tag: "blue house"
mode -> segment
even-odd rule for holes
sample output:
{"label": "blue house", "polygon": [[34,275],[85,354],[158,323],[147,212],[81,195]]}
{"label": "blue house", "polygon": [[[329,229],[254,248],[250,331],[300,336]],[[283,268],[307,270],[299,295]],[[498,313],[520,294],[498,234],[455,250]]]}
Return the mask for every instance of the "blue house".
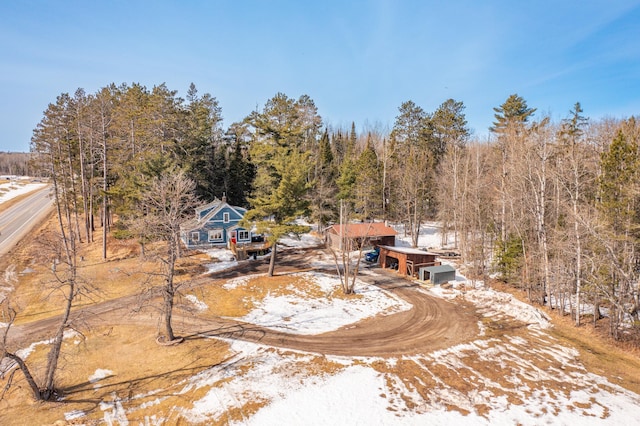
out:
{"label": "blue house", "polygon": [[237,225],[247,211],[244,208],[230,205],[226,202],[226,196],[222,200],[216,199],[212,202],[199,207],[195,209],[196,217],[181,226],[181,239],[187,248],[192,249],[218,247],[230,247],[231,243],[238,244],[251,243],[252,239],[252,232]]}

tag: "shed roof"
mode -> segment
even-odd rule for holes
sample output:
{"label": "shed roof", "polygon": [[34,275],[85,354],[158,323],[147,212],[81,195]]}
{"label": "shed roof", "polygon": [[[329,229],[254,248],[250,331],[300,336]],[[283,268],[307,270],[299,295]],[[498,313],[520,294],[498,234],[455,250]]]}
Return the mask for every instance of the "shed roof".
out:
{"label": "shed roof", "polygon": [[[381,222],[371,222],[367,223],[352,223],[344,225],[345,236],[349,238],[377,237],[388,236],[394,236],[398,233],[392,228],[387,226]],[[340,236],[342,232],[343,225],[333,225],[328,230]]]}
{"label": "shed roof", "polygon": [[407,254],[427,255],[431,255],[436,256],[436,254],[428,252],[427,251],[415,248],[408,247],[388,246],[379,246],[386,249],[390,251]]}
{"label": "shed roof", "polygon": [[431,266],[419,269],[424,269],[430,273],[436,273],[451,272],[455,272],[455,268],[450,265],[439,265],[435,266]]}

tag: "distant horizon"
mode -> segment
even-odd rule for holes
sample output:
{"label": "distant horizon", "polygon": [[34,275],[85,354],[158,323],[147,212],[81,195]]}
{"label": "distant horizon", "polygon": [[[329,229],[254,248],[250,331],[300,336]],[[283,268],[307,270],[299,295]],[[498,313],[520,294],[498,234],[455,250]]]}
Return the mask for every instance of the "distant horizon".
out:
{"label": "distant horizon", "polygon": [[233,3],[197,1],[185,3],[169,0],[152,2],[87,2],[71,0],[63,2],[5,2],[0,5],[0,51],[4,73],[0,74],[0,129],[0,152],[29,152],[31,135],[47,107],[62,93],[73,94],[78,87],[90,94],[109,84],[139,83],[149,88],[164,83],[184,98],[192,81],[201,94],[210,93],[221,105],[224,129],[245,117],[279,92],[296,99],[305,93],[314,101],[325,124],[340,128],[355,124],[359,133],[368,128],[392,129],[400,105],[409,99],[429,113],[449,98],[463,102],[469,127],[478,139],[488,138],[494,112],[511,94],[521,95],[536,112],[535,119],[548,114],[554,121],[567,117],[575,102],[581,102],[585,116],[597,120],[608,117],[622,120],[640,113],[640,0],[554,2],[547,0],[524,4],[501,0],[482,2],[457,0],[445,3],[430,1],[374,1],[303,3],[293,1]]}

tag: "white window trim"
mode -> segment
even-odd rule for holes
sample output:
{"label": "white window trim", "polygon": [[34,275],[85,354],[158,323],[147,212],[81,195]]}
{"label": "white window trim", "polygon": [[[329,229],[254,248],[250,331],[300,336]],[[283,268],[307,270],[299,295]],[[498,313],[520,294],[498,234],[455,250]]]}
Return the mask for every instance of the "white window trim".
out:
{"label": "white window trim", "polygon": [[229,212],[223,212],[223,223],[229,223],[230,221],[230,216]]}
{"label": "white window trim", "polygon": [[194,232],[191,232],[190,239],[194,242],[199,242],[200,240],[200,233],[196,231],[192,231]]}
{"label": "white window trim", "polygon": [[[239,230],[238,232],[237,230],[238,241],[246,241],[250,239],[250,235],[249,231],[243,230]],[[241,237],[242,234],[244,234],[244,237]]]}
{"label": "white window trim", "polygon": [[[223,230],[221,229],[213,229],[208,231],[208,241],[211,242],[220,242],[224,241],[224,237]],[[212,235],[219,235],[219,237],[217,238],[213,238]]]}

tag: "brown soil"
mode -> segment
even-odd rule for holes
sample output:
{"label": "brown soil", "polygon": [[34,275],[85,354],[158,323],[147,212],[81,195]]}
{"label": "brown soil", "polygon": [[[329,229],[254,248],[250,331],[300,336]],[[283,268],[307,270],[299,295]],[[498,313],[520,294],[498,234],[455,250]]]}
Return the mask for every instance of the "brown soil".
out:
{"label": "brown soil", "polygon": [[[419,290],[417,285],[389,271],[378,270],[376,276],[361,276],[360,278],[395,294],[410,303],[414,307],[407,311],[371,318],[332,332],[316,335],[299,335],[276,331],[222,317],[201,316],[179,309],[174,312],[175,331],[186,339],[200,339],[206,336],[219,337],[257,342],[272,346],[325,354],[352,356],[388,356],[429,352],[477,338],[479,316],[471,305],[462,302],[454,303],[432,297]],[[144,311],[134,313],[139,304],[138,296],[134,295],[113,299],[75,310],[73,316],[90,328],[101,324],[121,325],[128,324],[154,325],[158,319]],[[46,319],[14,325],[9,332],[10,347],[23,347],[32,342],[47,338],[59,323],[59,316],[54,316]],[[236,268],[193,281],[188,287],[193,288],[209,285],[221,278],[227,278],[267,272],[268,259],[240,263]],[[276,273],[283,274],[311,269],[307,261],[319,255],[318,249],[280,252]]]}

